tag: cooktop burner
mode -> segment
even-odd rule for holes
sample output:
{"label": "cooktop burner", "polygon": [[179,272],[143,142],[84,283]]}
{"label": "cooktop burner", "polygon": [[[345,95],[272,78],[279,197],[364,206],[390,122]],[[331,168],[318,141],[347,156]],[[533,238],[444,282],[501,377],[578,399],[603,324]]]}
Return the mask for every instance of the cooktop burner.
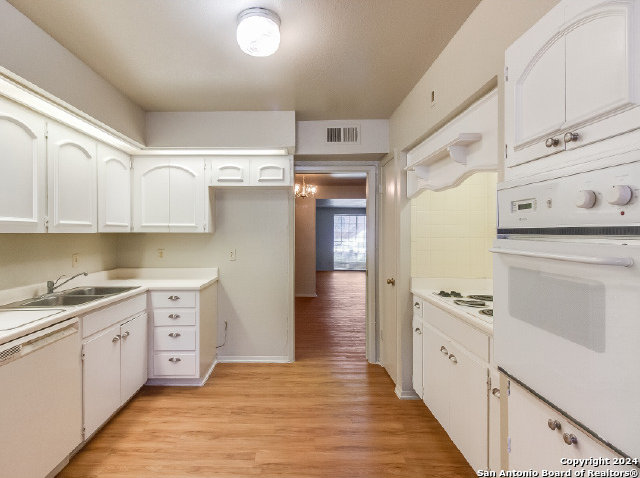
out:
{"label": "cooktop burner", "polygon": [[481,301],[485,301],[492,302],[493,300],[493,295],[485,295],[482,294],[478,295],[471,295],[467,296],[467,298]]}
{"label": "cooktop burner", "polygon": [[487,305],[484,301],[478,300],[474,300],[458,299],[453,302],[457,305],[458,305],[477,308],[482,308],[487,307]]}
{"label": "cooktop burner", "polygon": [[493,309],[483,309],[478,312],[481,314],[487,316],[493,317]]}
{"label": "cooktop burner", "polygon": [[452,297],[461,298],[462,296],[463,295],[459,292],[455,291],[446,292],[448,291],[441,290],[440,292],[436,293],[434,292],[435,295],[442,297]]}

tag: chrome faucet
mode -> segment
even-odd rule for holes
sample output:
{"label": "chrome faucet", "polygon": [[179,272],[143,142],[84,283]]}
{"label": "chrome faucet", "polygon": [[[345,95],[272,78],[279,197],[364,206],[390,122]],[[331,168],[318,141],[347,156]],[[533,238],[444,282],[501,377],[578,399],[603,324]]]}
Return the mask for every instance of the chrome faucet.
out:
{"label": "chrome faucet", "polygon": [[55,282],[53,281],[47,281],[47,293],[50,294],[54,292],[54,290],[69,282],[70,281],[75,278],[82,275],[86,276],[89,274],[86,272],[82,272],[71,277],[59,284],[58,285],[58,281],[64,277],[66,275],[62,275],[55,280]]}

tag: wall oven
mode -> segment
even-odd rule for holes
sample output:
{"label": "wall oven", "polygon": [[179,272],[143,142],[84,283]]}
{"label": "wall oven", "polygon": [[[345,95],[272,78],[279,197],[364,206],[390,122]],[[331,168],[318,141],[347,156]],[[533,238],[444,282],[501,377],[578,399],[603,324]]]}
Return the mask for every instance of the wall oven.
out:
{"label": "wall oven", "polygon": [[640,235],[640,150],[635,162],[509,187],[502,187],[498,192],[498,238],[494,245],[494,353],[497,364],[502,371],[620,453],[634,457],[640,456]]}

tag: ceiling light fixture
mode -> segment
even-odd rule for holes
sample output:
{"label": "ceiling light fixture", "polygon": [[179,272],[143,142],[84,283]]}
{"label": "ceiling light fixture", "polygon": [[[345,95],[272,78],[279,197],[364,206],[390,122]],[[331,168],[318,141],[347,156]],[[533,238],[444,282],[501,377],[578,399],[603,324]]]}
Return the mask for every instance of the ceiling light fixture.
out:
{"label": "ceiling light fixture", "polygon": [[295,198],[301,198],[314,197],[317,191],[317,186],[313,185],[307,185],[305,181],[305,175],[303,178],[302,185],[296,183],[294,188]]}
{"label": "ceiling light fixture", "polygon": [[278,50],[280,42],[280,19],[278,15],[272,11],[264,8],[257,7],[247,9],[238,14],[237,41],[241,49],[249,55],[262,57],[271,55]]}

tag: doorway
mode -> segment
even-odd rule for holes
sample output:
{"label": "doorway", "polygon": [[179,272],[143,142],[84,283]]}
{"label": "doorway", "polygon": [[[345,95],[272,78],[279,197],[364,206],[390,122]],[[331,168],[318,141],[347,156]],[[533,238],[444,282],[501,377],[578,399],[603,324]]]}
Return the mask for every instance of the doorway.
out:
{"label": "doorway", "polygon": [[[295,347],[301,357],[308,357],[310,352],[305,345],[310,331],[302,315],[313,321],[315,329],[312,333],[327,340],[341,333],[348,333],[349,326],[354,334],[348,347],[352,350],[360,348],[354,338],[358,328],[362,334],[362,353],[368,362],[378,363],[377,320],[375,310],[377,268],[376,263],[376,194],[377,166],[372,164],[356,165],[296,164],[296,184],[302,184],[303,174],[306,184],[317,186],[317,192],[313,200],[299,198],[295,200],[295,286],[297,326],[306,328],[294,333]],[[360,322],[352,321],[347,325],[347,314],[340,317],[334,317],[332,324],[324,324],[331,330],[320,330],[320,317],[312,308],[316,306],[325,308],[324,316],[328,317],[339,308],[342,312],[352,310],[351,319],[355,319],[357,309]]]}

